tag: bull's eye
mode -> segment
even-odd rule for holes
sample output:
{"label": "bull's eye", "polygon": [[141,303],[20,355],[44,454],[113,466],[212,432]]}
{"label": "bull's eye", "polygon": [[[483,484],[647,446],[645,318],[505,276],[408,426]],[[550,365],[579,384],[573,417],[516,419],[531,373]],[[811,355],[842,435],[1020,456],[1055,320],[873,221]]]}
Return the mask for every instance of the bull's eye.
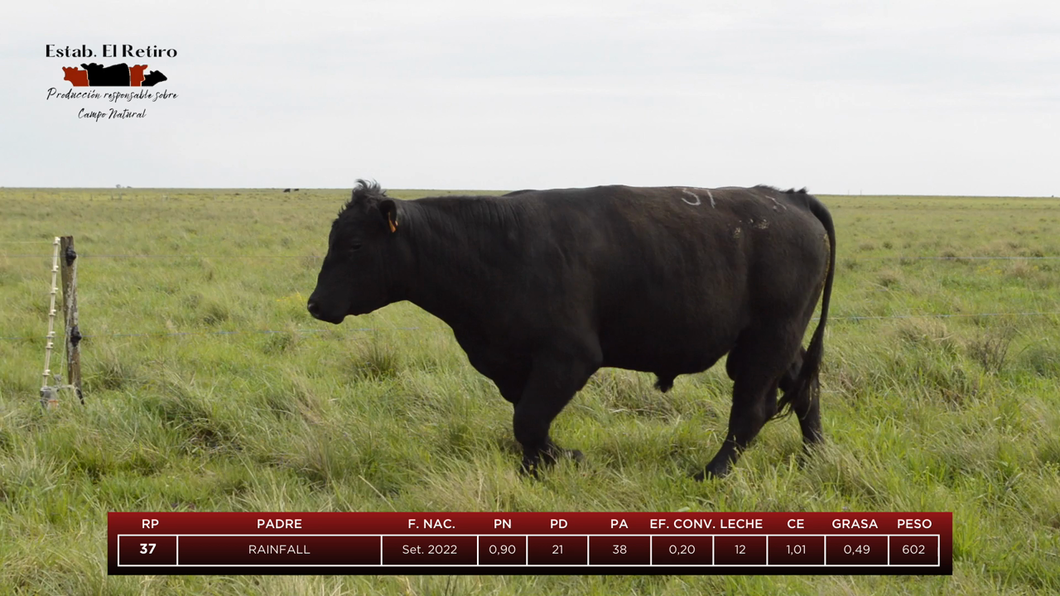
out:
{"label": "bull's eye", "polygon": [[351,253],[352,252],[357,251],[361,249],[362,245],[361,243],[353,243],[350,248]]}

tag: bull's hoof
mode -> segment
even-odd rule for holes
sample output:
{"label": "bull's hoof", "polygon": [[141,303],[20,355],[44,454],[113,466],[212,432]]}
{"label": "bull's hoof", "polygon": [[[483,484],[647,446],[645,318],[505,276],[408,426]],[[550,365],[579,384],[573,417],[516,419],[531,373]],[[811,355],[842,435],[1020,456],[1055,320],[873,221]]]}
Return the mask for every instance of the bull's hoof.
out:
{"label": "bull's hoof", "polygon": [[585,457],[583,453],[579,450],[573,449],[563,449],[563,456],[574,461],[574,462],[579,464],[585,461]]}
{"label": "bull's hoof", "polygon": [[673,386],[675,378],[674,376],[665,376],[659,375],[655,384],[655,388],[664,393],[668,392]]}
{"label": "bull's hoof", "polygon": [[818,430],[809,432],[809,434],[804,433],[803,440],[805,450],[809,453],[814,448],[824,443],[825,439],[822,431]]}
{"label": "bull's hoof", "polygon": [[571,460],[577,463],[585,462],[585,456],[580,450],[572,449],[567,449],[552,445],[550,448],[533,457],[524,456],[521,467],[521,471],[524,475],[535,478],[539,478],[538,474],[541,469],[553,466],[558,460]]}
{"label": "bull's hoof", "polygon": [[822,436],[818,435],[815,441],[804,441],[802,451],[797,458],[797,464],[800,469],[804,469],[807,464],[815,457],[820,450],[824,448],[824,441]]}
{"label": "bull's hoof", "polygon": [[698,482],[702,482],[708,480],[719,478],[719,476],[707,469],[703,470],[693,475],[693,479]]}
{"label": "bull's hoof", "polygon": [[719,478],[723,477],[729,473],[731,466],[726,464],[721,466],[715,465],[713,461],[703,470],[693,475],[694,480],[698,481],[702,481]]}
{"label": "bull's hoof", "polygon": [[551,465],[561,460],[568,459],[578,462],[584,461],[585,457],[581,451],[574,449],[568,449],[560,447],[554,443],[550,442],[545,449],[541,450],[541,457],[546,465]]}
{"label": "bull's hoof", "polygon": [[543,453],[543,458],[547,465],[552,465],[562,460],[570,460],[579,463],[585,460],[585,456],[580,450],[561,448],[554,445],[551,449]]}
{"label": "bull's hoof", "polygon": [[535,479],[539,479],[538,471],[541,466],[540,461],[534,462],[529,462],[525,459],[524,459],[520,468],[520,473],[524,476]]}

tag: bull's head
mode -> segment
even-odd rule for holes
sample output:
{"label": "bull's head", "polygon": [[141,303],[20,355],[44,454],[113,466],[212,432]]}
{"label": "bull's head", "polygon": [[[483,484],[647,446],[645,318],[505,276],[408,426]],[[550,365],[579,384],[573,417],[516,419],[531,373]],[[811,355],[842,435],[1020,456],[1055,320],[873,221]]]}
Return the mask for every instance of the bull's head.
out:
{"label": "bull's head", "polygon": [[399,219],[399,207],[377,184],[359,180],[350,200],[333,223],[328,242],[328,251],[318,276],[317,286],[308,300],[307,307],[312,317],[338,325],[348,315],[366,314],[400,299],[394,291],[394,269],[400,260],[397,247]]}

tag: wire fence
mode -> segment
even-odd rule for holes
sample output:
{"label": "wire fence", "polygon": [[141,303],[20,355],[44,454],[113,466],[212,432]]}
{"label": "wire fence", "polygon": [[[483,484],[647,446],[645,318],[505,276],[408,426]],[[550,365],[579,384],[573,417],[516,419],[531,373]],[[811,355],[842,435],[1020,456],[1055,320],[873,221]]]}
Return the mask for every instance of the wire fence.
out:
{"label": "wire fence", "polygon": [[[239,330],[202,330],[130,333],[84,334],[83,339],[105,338],[212,336],[295,333],[302,334],[315,334],[332,331],[325,329],[297,329],[291,330],[255,329]],[[894,320],[924,318],[1026,317],[1037,317],[1060,316],[1060,311],[1036,312],[943,313],[912,313],[881,315],[833,315],[829,318],[834,321],[855,321]],[[195,254],[102,254],[81,253],[77,258],[90,259],[188,259],[201,258],[224,259],[322,259],[323,255],[241,255]],[[864,260],[868,261],[891,260],[953,261],[968,260],[1060,260],[1060,256],[944,256],[897,256],[841,257],[848,260]],[[403,327],[381,328],[358,327],[354,328],[345,328],[343,332],[421,331],[421,327]],[[0,341],[27,341],[44,340],[43,336],[17,337],[0,337]],[[0,258],[52,258],[47,255],[19,254],[11,255],[0,254]],[[4,241],[0,244],[50,244],[45,241]]]}
{"label": "wire fence", "polygon": [[[78,255],[80,258],[93,259],[183,259],[204,258],[223,259],[322,259],[324,255],[285,255],[265,254],[243,255],[207,254],[94,254],[86,252]],[[950,261],[973,260],[1060,260],[1060,256],[1055,255],[1041,256],[1015,256],[987,255],[951,256],[947,255],[937,256],[915,256],[890,255],[886,256],[837,256],[838,260],[872,261],[885,260],[901,260]],[[0,254],[0,258],[20,259],[43,258],[51,258],[51,255],[35,254]]]}
{"label": "wire fence", "polygon": [[[117,254],[104,254],[98,255],[89,253],[79,254],[79,258],[92,259],[187,259],[203,258],[224,259],[250,259],[254,260],[263,259],[322,259],[324,255],[233,255],[211,254],[189,254],[155,255],[143,254],[139,255]],[[51,258],[44,255],[18,254],[0,256],[4,258],[31,259],[36,258]]]}
{"label": "wire fence", "polygon": [[[223,336],[269,334],[313,334],[341,332],[346,333],[369,333],[398,331],[409,332],[417,331],[432,332],[442,332],[442,329],[426,329],[419,327],[345,327],[337,330],[327,329],[290,329],[284,330],[262,329],[228,330],[207,330],[125,333],[91,333],[82,335],[83,341],[95,338],[122,338],[212,336]],[[829,317],[829,321],[856,321],[893,320],[928,318],[966,318],[989,317],[1039,317],[1060,316],[1060,311],[1043,312],[983,313],[920,313],[870,316],[856,315],[834,315]],[[0,337],[0,341],[43,341],[45,336],[16,336],[14,337]]]}
{"label": "wire fence", "polygon": [[[314,334],[336,332],[329,329],[291,329],[283,330],[261,329],[246,329],[244,330],[205,330],[126,333],[92,333],[82,334],[82,340],[89,340],[95,338],[121,338],[154,337],[217,336],[245,335],[262,334]],[[416,331],[420,331],[421,327],[389,327],[383,328],[351,327],[344,329],[344,332]],[[23,336],[19,337],[0,337],[0,341],[30,341],[43,340],[43,336]]]}
{"label": "wire fence", "polygon": [[1060,256],[923,256],[919,257],[899,256],[879,256],[875,257],[838,257],[843,259],[858,260],[929,260],[938,261],[961,260],[1059,260]]}
{"label": "wire fence", "polygon": [[12,241],[0,241],[0,244],[27,244],[50,245],[53,241],[45,240],[34,240]]}
{"label": "wire fence", "polygon": [[1060,315],[1060,311],[1053,311],[1051,312],[1029,312],[1007,313],[954,313],[942,314],[934,313],[912,314],[865,316],[855,315],[828,317],[833,320],[850,320],[855,321],[868,320],[902,319],[925,318],[960,318],[964,317],[968,318],[983,317],[1022,317],[1045,316],[1056,316]]}

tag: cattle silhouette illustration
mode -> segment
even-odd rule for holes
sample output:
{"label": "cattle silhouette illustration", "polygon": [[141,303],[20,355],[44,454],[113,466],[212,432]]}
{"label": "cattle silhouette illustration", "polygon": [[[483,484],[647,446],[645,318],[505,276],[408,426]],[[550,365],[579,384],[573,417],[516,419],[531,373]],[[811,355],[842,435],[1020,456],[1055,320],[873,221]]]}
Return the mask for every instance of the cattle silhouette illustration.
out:
{"label": "cattle silhouette illustration", "polygon": [[150,71],[146,76],[141,86],[152,86],[163,81],[167,80],[167,78],[162,72],[158,71]]}
{"label": "cattle silhouette illustration", "polygon": [[80,65],[88,72],[89,85],[94,87],[103,86],[130,86],[131,81],[129,68],[127,64],[123,63],[106,67],[100,64],[94,63]]}
{"label": "cattle silhouette illustration", "polygon": [[73,67],[62,67],[65,74],[64,80],[70,81],[73,87],[85,87],[89,86],[88,74],[86,71]]}
{"label": "cattle silhouette illustration", "polygon": [[147,67],[147,65],[136,65],[129,67],[130,75],[130,86],[141,86],[141,84],[145,79],[143,72]]}
{"label": "cattle silhouette illustration", "polygon": [[74,87],[85,86],[97,87],[104,86],[114,86],[129,87],[152,86],[168,79],[161,71],[150,71],[145,76],[144,72],[149,65],[138,65],[130,66],[124,63],[104,67],[103,65],[95,63],[81,64],[83,70],[71,67],[62,67],[65,74],[64,80],[70,81]]}

